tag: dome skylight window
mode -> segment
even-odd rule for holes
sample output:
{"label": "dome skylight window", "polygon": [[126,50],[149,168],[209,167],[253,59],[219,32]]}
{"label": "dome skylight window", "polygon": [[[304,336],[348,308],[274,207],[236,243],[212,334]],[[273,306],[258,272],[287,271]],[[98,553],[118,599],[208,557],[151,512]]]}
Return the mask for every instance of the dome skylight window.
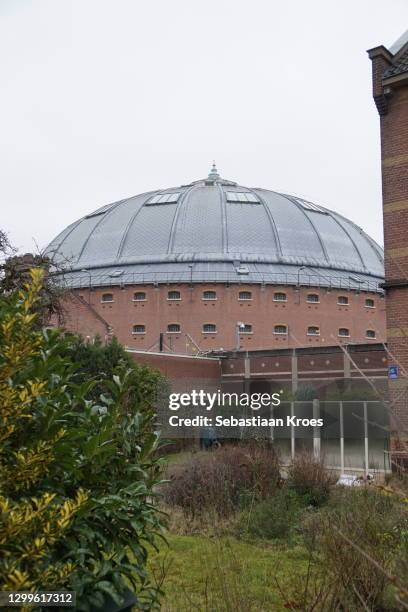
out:
{"label": "dome skylight window", "polygon": [[254,194],[247,192],[227,192],[226,194],[228,202],[240,203],[244,203],[259,204],[259,200]]}
{"label": "dome skylight window", "polygon": [[326,214],[326,211],[324,210],[319,206],[313,203],[303,199],[299,198],[294,198],[297,203],[301,205],[303,209],[307,210],[324,214]]}
{"label": "dome skylight window", "polygon": [[180,192],[173,192],[171,193],[167,193],[156,195],[149,199],[146,203],[146,205],[153,205],[170,204],[175,203],[178,201],[180,194],[181,196]]}
{"label": "dome skylight window", "polygon": [[106,205],[87,215],[86,216],[85,218],[91,218],[97,216],[102,215],[109,211],[112,208],[118,204],[119,203],[111,203],[107,205]]}

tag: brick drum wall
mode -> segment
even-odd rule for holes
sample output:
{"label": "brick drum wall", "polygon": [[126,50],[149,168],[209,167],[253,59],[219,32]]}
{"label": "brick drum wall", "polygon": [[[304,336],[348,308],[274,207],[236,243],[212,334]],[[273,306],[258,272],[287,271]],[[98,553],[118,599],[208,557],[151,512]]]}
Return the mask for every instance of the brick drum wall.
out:
{"label": "brick drum wall", "polygon": [[[381,342],[385,340],[385,300],[377,294],[352,291],[286,287],[250,285],[198,285],[182,285],[133,286],[75,290],[66,301],[67,328],[84,336],[113,334],[127,347],[139,350],[157,350],[159,335],[163,332],[165,350],[183,354],[193,354],[199,351],[232,350],[236,348],[236,325],[238,321],[252,326],[252,333],[240,334],[240,349],[245,350],[282,348],[295,348],[301,346],[324,346],[339,343],[354,343]],[[203,326],[207,323],[216,324],[217,333],[203,333]],[[274,325],[286,325],[288,333],[282,335],[274,333]],[[320,336],[311,336],[306,332],[309,326],[320,327]],[[204,291],[216,291],[217,300],[202,299]],[[168,325],[174,323],[180,324],[180,333],[167,333]],[[273,299],[276,292],[285,292],[287,300],[283,303]],[[181,300],[168,300],[168,291],[179,291]],[[308,303],[307,298],[310,293],[319,295],[320,303]],[[134,301],[134,291],[146,293],[145,301]],[[238,299],[241,291],[250,291],[252,299],[247,300]],[[132,333],[134,325],[145,325],[145,333]],[[349,329],[350,336],[345,338],[339,337],[339,328]],[[347,296],[349,305],[337,304],[339,296]],[[111,303],[103,302],[103,294],[112,294]],[[366,338],[367,330],[374,330],[376,338]],[[366,299],[374,299],[374,308],[366,306]]]}

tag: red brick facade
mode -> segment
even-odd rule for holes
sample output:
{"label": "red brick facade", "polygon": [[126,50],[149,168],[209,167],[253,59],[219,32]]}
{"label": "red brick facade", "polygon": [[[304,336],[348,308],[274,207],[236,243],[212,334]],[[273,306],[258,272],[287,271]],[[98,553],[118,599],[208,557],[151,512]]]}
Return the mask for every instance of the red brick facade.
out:
{"label": "red brick facade", "polygon": [[[138,350],[159,350],[159,334],[163,333],[163,351],[185,354],[194,354],[216,350],[233,350],[237,348],[237,323],[241,322],[248,326],[246,333],[239,333],[239,347],[244,350],[292,348],[308,346],[330,346],[338,344],[381,342],[385,341],[385,301],[379,294],[333,289],[283,287],[268,285],[195,285],[181,284],[114,287],[76,290],[66,299],[67,328],[86,337],[115,335],[123,345]],[[215,325],[215,331],[206,333],[204,325]],[[169,299],[169,292],[179,292],[179,299]],[[144,299],[135,299],[135,293],[144,295]],[[311,326],[316,328],[317,335],[311,335]],[[213,300],[205,298],[211,291]]]}
{"label": "red brick facade", "polygon": [[190,392],[194,389],[198,390],[203,389],[209,392],[215,392],[220,388],[221,370],[220,359],[216,358],[195,357],[184,355],[130,351],[130,354],[137,364],[148,366],[161,371],[171,383],[171,392]]}
{"label": "red brick facade", "polygon": [[381,46],[369,51],[373,69],[373,96],[380,114],[381,136],[382,174],[384,233],[385,261],[385,280],[387,311],[387,340],[390,353],[389,365],[399,365],[399,377],[389,382],[391,400],[396,418],[395,429],[408,431],[408,404],[407,383],[408,361],[408,71],[403,59],[408,52],[408,42],[393,54]]}
{"label": "red brick facade", "polygon": [[295,391],[304,386],[315,388],[320,399],[324,399],[328,393],[345,390],[345,385],[353,385],[353,389],[370,391],[371,387],[367,380],[377,389],[379,396],[385,395],[387,378],[387,356],[383,345],[378,344],[348,345],[346,353],[339,346],[301,348],[293,350],[283,349],[275,349],[262,351],[232,352],[218,357],[195,357],[184,355],[129,350],[130,355],[137,363],[150,366],[161,371],[169,380],[172,392],[189,392],[193,389],[203,389],[208,392],[215,391],[221,387],[225,390],[238,388],[253,392],[259,391],[258,385],[267,383],[266,391],[270,392],[283,389]]}

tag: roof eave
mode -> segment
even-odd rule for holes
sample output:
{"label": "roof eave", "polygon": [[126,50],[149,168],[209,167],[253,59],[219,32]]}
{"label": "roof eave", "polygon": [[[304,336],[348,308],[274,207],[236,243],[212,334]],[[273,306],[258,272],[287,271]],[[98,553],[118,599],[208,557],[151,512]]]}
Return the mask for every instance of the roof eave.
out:
{"label": "roof eave", "polygon": [[388,86],[392,85],[397,87],[400,86],[405,85],[408,81],[408,70],[400,74],[396,75],[383,79],[382,83],[383,83],[384,86]]}
{"label": "roof eave", "polygon": [[385,47],[385,46],[382,45],[375,47],[368,50],[367,51],[369,58],[372,60],[379,57],[382,57],[391,63],[392,63],[393,57],[394,57],[390,51]]}

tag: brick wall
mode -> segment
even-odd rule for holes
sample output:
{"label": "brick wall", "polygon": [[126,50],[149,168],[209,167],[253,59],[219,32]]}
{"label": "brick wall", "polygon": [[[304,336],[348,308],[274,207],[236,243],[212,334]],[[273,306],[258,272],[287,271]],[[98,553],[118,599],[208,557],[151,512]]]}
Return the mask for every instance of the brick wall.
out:
{"label": "brick wall", "polygon": [[[197,285],[193,287],[181,284],[175,285],[115,287],[77,290],[66,302],[68,328],[84,336],[103,335],[110,329],[123,345],[139,350],[157,350],[159,335],[163,332],[166,351],[185,354],[222,349],[233,350],[236,346],[236,323],[240,321],[252,326],[252,334],[240,334],[239,341],[241,350],[288,348],[303,346],[323,346],[335,343],[360,343],[385,341],[385,301],[378,294],[352,291],[302,288],[252,285]],[[217,333],[203,333],[203,326],[208,322],[216,325]],[[180,333],[167,333],[167,326],[172,323],[180,324]],[[307,326],[319,326],[320,336],[307,335]],[[283,335],[274,333],[274,325],[286,325],[288,333]],[[307,303],[308,293],[318,293],[320,303]],[[168,300],[168,291],[180,291],[181,300]],[[287,297],[286,303],[273,300],[276,292],[284,292]],[[202,299],[205,291],[216,291],[216,300]],[[243,291],[250,291],[252,300],[240,300],[238,294]],[[339,328],[347,328],[350,332],[350,338],[338,337]],[[133,300],[135,291],[146,293],[145,301]],[[145,333],[132,333],[134,325],[145,325]],[[377,338],[370,340],[366,338],[367,329],[375,331]],[[348,296],[348,305],[337,304],[339,296]],[[102,301],[105,293],[112,294],[112,301],[106,304]],[[374,299],[374,308],[366,307],[366,299]]]}
{"label": "brick wall", "polygon": [[[386,399],[387,391],[387,354],[383,345],[377,344],[348,345],[346,355],[339,346],[301,348],[289,351],[285,349],[244,353],[233,353],[222,359],[222,379],[224,384],[242,383],[246,378],[251,382],[265,380],[275,389],[280,386],[285,389],[292,390],[310,385],[319,390],[318,397],[323,400],[328,394],[346,390],[346,386],[351,390],[365,390],[373,392],[370,382],[378,392],[378,397]],[[296,385],[293,384],[296,378]]]}
{"label": "brick wall", "polygon": [[[396,417],[395,430],[408,432],[408,400],[407,383],[408,361],[408,72],[389,79],[383,78],[385,69],[399,60],[393,57],[383,46],[368,51],[373,67],[373,95],[380,114],[381,137],[382,176],[384,235],[387,338],[387,342],[390,353],[389,364],[400,365],[399,379],[389,381],[390,398]],[[377,103],[381,98],[382,104]]]}
{"label": "brick wall", "polygon": [[146,365],[161,371],[168,379],[170,383],[172,392],[189,392],[194,389],[198,390],[203,389],[209,392],[218,390],[220,386],[221,374],[221,369],[220,360],[216,358],[206,358],[177,355],[165,353],[147,353],[128,351],[137,364]]}

